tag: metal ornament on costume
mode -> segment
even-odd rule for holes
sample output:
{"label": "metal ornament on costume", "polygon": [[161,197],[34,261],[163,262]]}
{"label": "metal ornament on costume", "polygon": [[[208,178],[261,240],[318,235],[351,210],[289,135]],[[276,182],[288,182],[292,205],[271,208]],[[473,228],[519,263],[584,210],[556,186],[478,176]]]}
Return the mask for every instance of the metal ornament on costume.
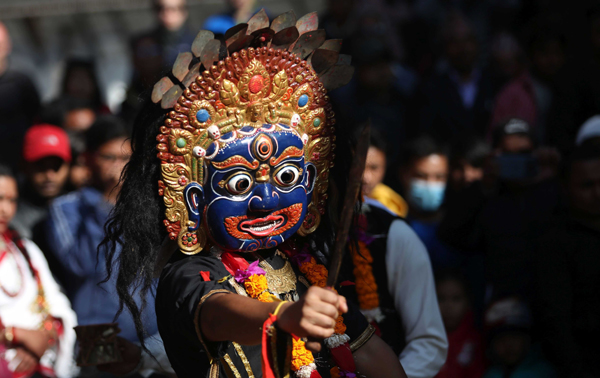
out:
{"label": "metal ornament on costume", "polygon": [[292,11],[280,15],[270,24],[262,9],[246,24],[236,25],[225,34],[225,43],[215,40],[212,32],[202,31],[197,35],[190,52],[179,54],[170,77],[162,78],[154,87],[151,99],[166,109],[172,108],[157,138],[158,157],[161,161],[161,177],[158,190],[166,205],[165,222],[170,239],[177,240],[182,253],[197,254],[209,243],[224,250],[242,252],[275,247],[294,234],[307,235],[316,229],[325,210],[329,169],[333,166],[334,132],[335,119],[326,92],[349,82],[353,72],[349,57],[339,53],[341,40],[325,40],[324,30],[317,30],[317,13],[310,13],[297,20]]}

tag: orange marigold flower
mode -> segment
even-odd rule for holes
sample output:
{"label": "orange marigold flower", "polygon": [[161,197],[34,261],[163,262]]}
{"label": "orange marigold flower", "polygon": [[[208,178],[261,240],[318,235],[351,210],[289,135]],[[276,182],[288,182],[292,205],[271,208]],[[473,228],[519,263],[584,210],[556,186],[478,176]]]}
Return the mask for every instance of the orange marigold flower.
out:
{"label": "orange marigold flower", "polygon": [[268,288],[267,280],[265,275],[260,275],[254,274],[248,278],[244,283],[245,289],[249,296],[253,298],[257,298],[260,294]]}
{"label": "orange marigold flower", "polygon": [[359,242],[359,251],[356,250],[355,246],[351,245],[351,255],[353,260],[354,266],[353,272],[355,277],[356,288],[359,304],[361,309],[371,309],[379,307],[379,297],[377,292],[378,288],[373,274],[371,264],[373,259],[367,245],[363,242]]}
{"label": "orange marigold flower", "polygon": [[316,264],[315,258],[311,257],[310,261],[301,263],[299,267],[299,268],[302,273],[306,274],[312,270]]}
{"label": "orange marigold flower", "polygon": [[268,291],[264,291],[259,295],[257,299],[262,302],[267,302],[265,303],[273,302],[272,296],[271,295]]}
{"label": "orange marigold flower", "polygon": [[336,366],[330,369],[330,373],[332,378],[339,378],[339,368]]}
{"label": "orange marigold flower", "polygon": [[300,339],[293,339],[293,345],[291,365],[292,370],[295,371],[299,370],[302,366],[306,366],[314,362],[314,358],[311,352],[306,349],[304,341]]}
{"label": "orange marigold flower", "polygon": [[336,320],[336,324],[334,330],[335,333],[340,334],[344,334],[346,330],[347,327],[345,325],[343,321],[343,317],[342,316],[338,316],[338,317]]}

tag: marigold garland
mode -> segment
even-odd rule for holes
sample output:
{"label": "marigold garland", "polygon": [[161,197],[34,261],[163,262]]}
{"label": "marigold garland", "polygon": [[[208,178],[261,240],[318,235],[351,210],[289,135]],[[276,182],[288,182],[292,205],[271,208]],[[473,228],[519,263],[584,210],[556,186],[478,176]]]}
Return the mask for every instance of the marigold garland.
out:
{"label": "marigold garland", "polygon": [[[253,298],[266,303],[273,302],[275,297],[269,292],[267,279],[264,271],[255,264],[251,270],[257,272],[248,276],[248,275],[238,271],[238,276],[243,278],[243,285],[248,295]],[[305,348],[305,344],[301,339],[293,338],[293,347],[291,363],[291,369],[296,372],[313,370],[315,368],[314,363],[314,357],[311,352]]]}
{"label": "marigold garland", "polygon": [[[307,278],[313,285],[320,287],[325,287],[328,275],[327,269],[321,264],[316,263],[316,260],[312,257],[310,257],[310,260],[300,263],[299,268],[300,270]],[[340,314],[336,320],[336,325],[334,331],[337,334],[345,334],[346,327],[343,322],[343,318]]]}
{"label": "marigold garland", "polygon": [[350,250],[354,267],[355,284],[360,308],[364,310],[369,310],[378,308],[380,304],[379,301],[378,288],[373,273],[372,266],[373,258],[366,243],[362,241],[358,241],[358,250],[351,243]]}
{"label": "marigold garland", "polygon": [[[258,267],[258,262],[253,262],[246,271],[238,270],[236,274],[236,280],[243,282],[244,288],[249,296],[262,302],[273,302],[275,298],[269,291],[265,271]],[[301,339],[293,336],[293,346],[291,364],[291,369],[295,372],[298,377],[311,376],[311,371],[316,371],[316,367],[314,363],[314,357],[310,351],[306,349],[305,344]],[[328,275],[327,268],[321,264],[318,264],[312,256],[306,255],[301,263],[299,263],[299,269],[314,286],[325,287]],[[334,335],[324,341],[329,348],[336,347],[348,341],[349,337],[345,334],[346,326],[341,315],[336,320],[336,324],[334,330]]]}
{"label": "marigold garland", "polygon": [[293,338],[293,345],[292,354],[291,367],[293,371],[298,371],[304,366],[309,365],[314,362],[314,357],[311,352],[307,350],[305,346],[305,342],[298,338]]}
{"label": "marigold garland", "polygon": [[244,282],[244,286],[248,295],[254,298],[258,298],[262,294],[268,289],[268,285],[267,280],[265,275],[253,274]]}

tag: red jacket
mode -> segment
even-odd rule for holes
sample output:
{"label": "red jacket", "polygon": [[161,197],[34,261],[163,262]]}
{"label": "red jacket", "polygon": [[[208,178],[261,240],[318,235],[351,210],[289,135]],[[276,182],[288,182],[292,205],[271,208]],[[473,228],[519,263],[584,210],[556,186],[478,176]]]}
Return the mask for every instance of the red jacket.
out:
{"label": "red jacket", "polygon": [[485,366],[484,347],[480,333],[473,327],[473,316],[472,312],[468,312],[464,317],[459,327],[454,331],[448,335],[449,347],[446,362],[440,371],[435,378],[481,378],[485,371]]}

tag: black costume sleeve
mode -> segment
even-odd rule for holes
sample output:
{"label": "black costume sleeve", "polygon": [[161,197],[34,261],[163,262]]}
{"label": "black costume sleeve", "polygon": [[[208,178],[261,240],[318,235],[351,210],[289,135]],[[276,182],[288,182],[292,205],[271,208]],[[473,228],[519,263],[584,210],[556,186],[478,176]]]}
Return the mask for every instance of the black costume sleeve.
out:
{"label": "black costume sleeve", "polygon": [[[238,289],[230,283],[232,279],[220,260],[216,257],[203,255],[185,256],[178,254],[164,267],[157,291],[156,306],[158,325],[170,362],[179,377],[212,377],[211,361],[218,364],[212,368],[218,369],[221,377],[226,376],[234,368],[242,376],[250,376],[249,371],[253,371],[255,376],[261,369],[261,345],[247,346],[229,342],[207,342],[201,333],[199,321],[203,303],[212,295],[218,293],[230,293],[239,294]],[[350,338],[351,351],[355,351],[365,344],[374,333],[374,329],[367,321],[355,303],[348,299],[349,312],[343,315],[347,334]],[[330,356],[327,348],[323,348],[321,352],[315,355],[319,372],[323,378],[329,378]],[[298,294],[301,296],[306,292],[308,281],[304,278],[297,283]],[[283,261],[269,261],[278,269],[283,266]],[[300,276],[299,270],[294,265],[295,275]],[[204,280],[207,271],[211,280]],[[345,288],[341,288],[339,293],[344,295]]]}
{"label": "black costume sleeve", "polygon": [[[196,255],[181,258],[166,265],[163,270],[157,291],[156,308],[159,330],[165,344],[165,349],[174,368],[177,372],[196,370],[196,373],[209,367],[209,363],[214,357],[219,357],[225,347],[225,343],[212,343],[205,340],[200,330],[199,317],[202,305],[207,298],[216,293],[230,293],[235,291],[226,280],[218,282],[229,274],[218,258],[210,256]],[[210,280],[204,280],[202,272],[209,272]]]}

